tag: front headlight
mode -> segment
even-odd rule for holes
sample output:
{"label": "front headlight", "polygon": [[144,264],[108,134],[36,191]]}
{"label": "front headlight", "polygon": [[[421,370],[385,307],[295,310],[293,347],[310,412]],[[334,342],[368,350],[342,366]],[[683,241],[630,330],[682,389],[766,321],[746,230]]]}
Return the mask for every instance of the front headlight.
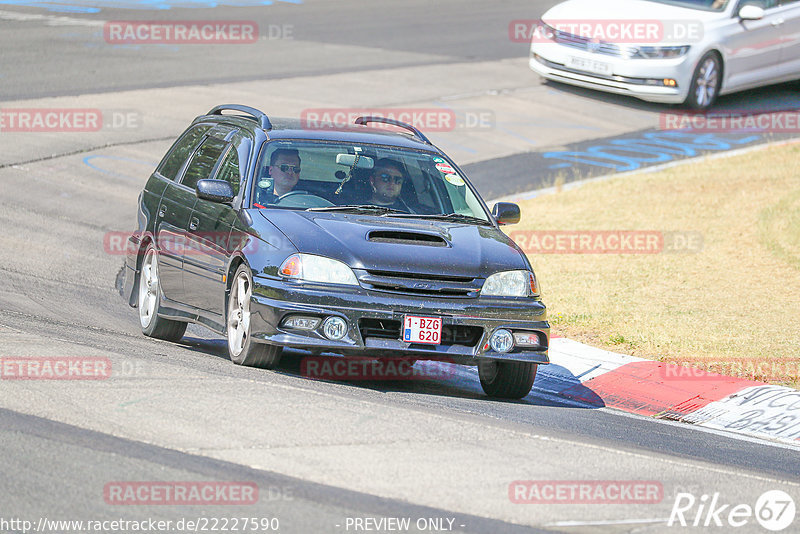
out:
{"label": "front headlight", "polygon": [[630,48],[630,58],[657,59],[666,59],[680,57],[686,54],[689,50],[691,46],[640,46],[642,47]]}
{"label": "front headlight", "polygon": [[279,268],[279,274],[291,279],[320,283],[331,284],[359,285],[355,275],[350,267],[340,261],[325,257],[306,254],[295,254],[286,259]]}
{"label": "front headlight", "polygon": [[484,283],[481,294],[485,296],[495,296],[518,297],[538,296],[539,293],[538,286],[534,273],[530,271],[518,270],[520,271],[507,271],[496,273],[488,277]]}

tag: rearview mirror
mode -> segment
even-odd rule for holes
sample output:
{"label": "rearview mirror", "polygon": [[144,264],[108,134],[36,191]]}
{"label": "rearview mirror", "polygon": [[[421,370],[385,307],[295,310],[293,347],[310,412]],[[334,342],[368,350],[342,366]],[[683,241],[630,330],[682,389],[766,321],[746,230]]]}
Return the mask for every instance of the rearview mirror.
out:
{"label": "rearview mirror", "polygon": [[521,217],[520,207],[517,204],[504,202],[499,202],[494,205],[492,212],[493,216],[500,225],[515,224],[519,222]]}
{"label": "rearview mirror", "polygon": [[227,181],[221,180],[204,179],[197,182],[196,187],[196,195],[198,198],[218,203],[229,203],[235,198],[235,194],[231,186]]}
{"label": "rearview mirror", "polygon": [[[342,154],[337,154],[336,163],[348,167],[353,167],[356,160],[356,155],[341,153]],[[361,169],[372,169],[374,166],[374,161],[372,158],[364,156],[359,156],[356,168]]]}
{"label": "rearview mirror", "polygon": [[749,4],[742,7],[739,11],[739,15],[740,19],[745,20],[761,20],[765,15],[765,10],[761,7],[751,4]]}

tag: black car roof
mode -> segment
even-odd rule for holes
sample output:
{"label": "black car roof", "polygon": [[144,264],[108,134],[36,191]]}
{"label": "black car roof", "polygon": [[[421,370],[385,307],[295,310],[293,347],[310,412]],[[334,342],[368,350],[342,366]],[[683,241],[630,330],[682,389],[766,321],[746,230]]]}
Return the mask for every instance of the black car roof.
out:
{"label": "black car roof", "polygon": [[[386,129],[369,126],[342,126],[330,123],[319,123],[319,126],[309,127],[302,121],[298,119],[279,117],[269,117],[269,128],[263,130],[269,140],[286,139],[330,141],[337,141],[358,144],[376,144],[393,146],[433,152],[441,154],[440,150],[432,144],[424,142],[416,136],[399,129],[395,130],[393,126],[385,126]],[[223,122],[254,130],[261,129],[262,123],[252,117],[244,115],[226,115],[215,114],[196,117],[195,122]]]}

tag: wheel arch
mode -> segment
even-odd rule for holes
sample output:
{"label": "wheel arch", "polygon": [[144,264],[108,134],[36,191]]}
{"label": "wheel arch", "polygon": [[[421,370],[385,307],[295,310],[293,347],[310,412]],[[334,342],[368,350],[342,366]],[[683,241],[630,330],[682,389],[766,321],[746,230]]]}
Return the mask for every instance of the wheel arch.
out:
{"label": "wheel arch", "polygon": [[249,263],[243,255],[237,254],[232,257],[227,270],[226,278],[224,303],[224,320],[227,324],[228,316],[228,311],[229,299],[233,281],[236,272],[239,268],[243,264],[250,268]]}
{"label": "wheel arch", "polygon": [[140,278],[139,274],[141,270],[141,267],[145,252],[148,246],[155,241],[150,233],[144,233],[141,238],[136,255],[134,278],[128,304],[134,308],[138,308],[138,295]]}

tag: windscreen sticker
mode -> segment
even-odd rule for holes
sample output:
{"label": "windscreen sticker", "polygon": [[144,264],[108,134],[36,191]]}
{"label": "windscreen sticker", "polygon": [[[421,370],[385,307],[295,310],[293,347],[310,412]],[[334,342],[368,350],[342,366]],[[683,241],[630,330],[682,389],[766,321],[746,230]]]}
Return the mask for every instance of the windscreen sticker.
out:
{"label": "windscreen sticker", "polygon": [[445,175],[445,180],[451,184],[455,186],[465,186],[465,182],[464,181],[459,175],[455,174],[449,174]]}
{"label": "windscreen sticker", "polygon": [[433,160],[436,163],[445,163],[445,160],[439,157],[434,157]]}
{"label": "windscreen sticker", "polygon": [[456,171],[449,165],[445,163],[437,163],[435,166],[437,170],[438,170],[444,174],[456,174]]}
{"label": "windscreen sticker", "polygon": [[258,186],[263,189],[267,189],[271,187],[272,185],[272,181],[270,180],[262,180],[258,182]]}

